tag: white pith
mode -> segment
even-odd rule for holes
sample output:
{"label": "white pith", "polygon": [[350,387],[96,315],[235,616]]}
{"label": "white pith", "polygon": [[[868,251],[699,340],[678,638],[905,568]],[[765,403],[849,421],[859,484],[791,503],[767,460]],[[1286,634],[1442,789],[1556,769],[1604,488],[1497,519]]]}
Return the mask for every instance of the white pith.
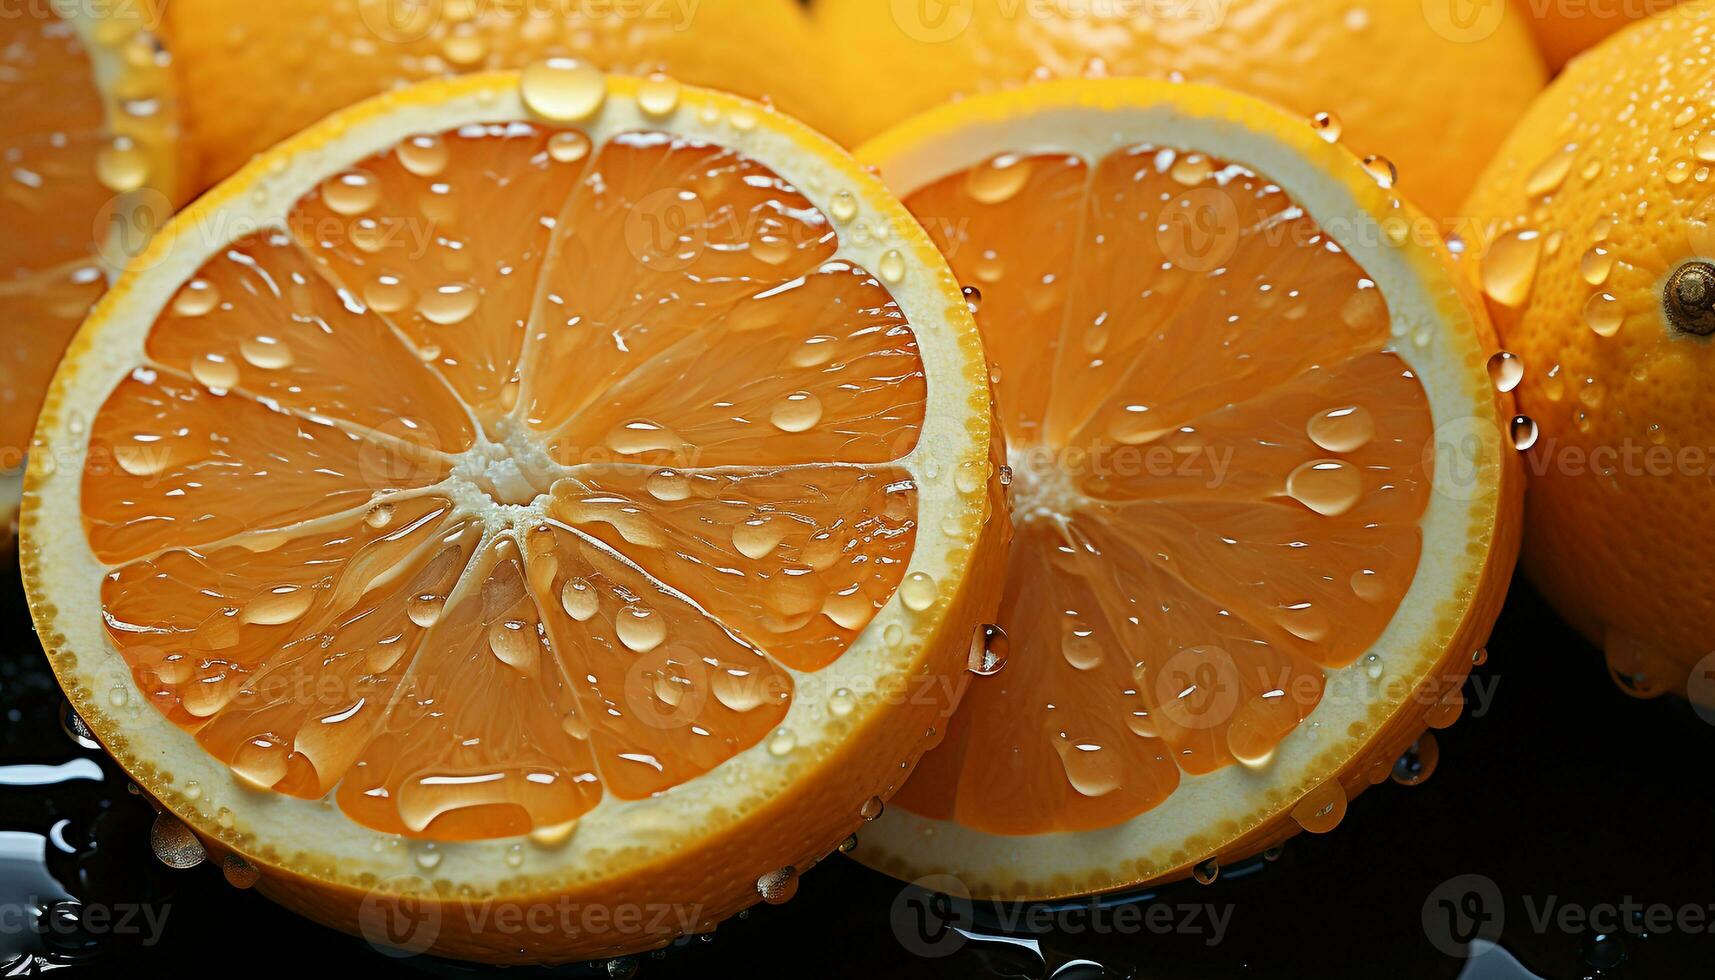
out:
{"label": "white pith", "polygon": [[[1114,152],[1144,143],[1193,150],[1253,169],[1284,190],[1366,271],[1390,305],[1395,351],[1419,378],[1430,403],[1437,451],[1435,486],[1422,519],[1423,547],[1414,578],[1394,617],[1367,653],[1345,668],[1326,670],[1327,691],[1307,719],[1281,741],[1265,766],[1230,765],[1202,777],[1183,773],[1177,789],[1158,806],[1119,825],[1095,831],[1006,836],[973,830],[954,821],[925,818],[896,805],[863,834],[856,856],[892,869],[963,877],[973,896],[1050,898],[1135,884],[1200,861],[1278,814],[1360,752],[1376,732],[1372,709],[1386,704],[1389,719],[1406,706],[1436,665],[1439,653],[1420,643],[1450,611],[1471,601],[1465,587],[1482,569],[1488,551],[1470,544],[1487,536],[1498,490],[1500,434],[1492,420],[1473,417],[1473,407],[1490,398],[1468,345],[1439,327],[1449,284],[1426,282],[1369,217],[1345,184],[1258,125],[1183,111],[1175,104],[1085,104],[1070,95],[1037,111],[1006,109],[1001,97],[968,100],[957,124],[945,118],[863,152],[901,198],[1000,155],[1073,154],[1092,165]],[[1065,487],[1015,471],[1013,520],[1050,519],[1065,503]],[[1443,484],[1443,466],[1460,462],[1482,477],[1471,487]]]}
{"label": "white pith", "polygon": [[[33,459],[35,530],[28,545],[37,564],[37,591],[55,604],[64,649],[76,655],[75,684],[93,694],[92,709],[171,777],[166,790],[181,794],[192,780],[201,788],[192,805],[207,820],[246,838],[249,848],[319,867],[333,861],[341,879],[436,879],[484,891],[526,875],[598,882],[682,846],[687,837],[733,825],[806,772],[879,709],[879,684],[917,659],[913,642],[891,645],[884,636],[917,636],[961,579],[985,485],[961,491],[953,476],[973,456],[969,378],[983,376],[979,352],[951,326],[950,276],[920,260],[928,239],[912,222],[899,225],[877,206],[880,186],[839,160],[836,151],[741,100],[688,90],[678,109],[665,119],[644,114],[629,95],[612,92],[597,117],[577,124],[598,146],[615,134],[642,129],[666,131],[731,147],[781,175],[826,215],[837,192],[852,191],[860,210],[849,221],[833,223],[841,242],[835,257],[876,271],[888,250],[901,251],[908,271],[901,281],[884,283],[914,329],[928,383],[925,418],[916,448],[904,460],[875,466],[909,470],[918,485],[918,538],[907,574],[924,573],[942,586],[942,602],[926,613],[909,611],[895,595],[836,662],[815,674],[790,670],[795,692],[781,728],[793,731],[797,747],[781,758],[767,751],[766,738],[705,775],[646,800],[620,801],[609,795],[580,819],[569,841],[540,844],[520,838],[429,845],[374,831],[350,821],[331,800],[309,801],[249,789],[143,698],[102,627],[99,588],[104,571],[82,532],[80,491],[92,415],[118,382],[143,362],[146,333],[183,283],[235,236],[283,222],[291,206],[329,176],[418,133],[443,131],[474,123],[536,121],[513,87],[467,78],[458,94],[441,103],[402,102],[388,113],[370,115],[278,170],[251,167],[233,180],[245,184],[200,225],[182,226],[151,267],[134,272],[91,323],[101,333],[56,377],[53,416]],[[452,477],[411,495],[444,494],[463,512],[481,517],[490,536],[539,523],[546,503],[544,485],[577,469],[551,463],[518,433],[479,431],[478,444],[456,457]],[[836,725],[826,707],[831,692],[849,690],[857,706]],[[761,121],[735,125],[735,111]]]}

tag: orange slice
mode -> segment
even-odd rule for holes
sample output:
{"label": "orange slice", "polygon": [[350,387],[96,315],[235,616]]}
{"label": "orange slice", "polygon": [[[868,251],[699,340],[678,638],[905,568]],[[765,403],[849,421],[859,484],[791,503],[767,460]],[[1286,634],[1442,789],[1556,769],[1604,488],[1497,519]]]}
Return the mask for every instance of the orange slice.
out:
{"label": "orange slice", "polygon": [[166,219],[179,195],[180,167],[176,156],[177,110],[169,58],[156,38],[149,3],[83,4],[56,1],[21,5],[0,20],[0,147],[7,168],[0,180],[0,226],[7,230],[0,248],[0,321],[6,324],[0,359],[0,507],[8,521],[16,505],[16,484],[40,402],[61,351],[116,269],[141,247],[156,224]]}
{"label": "orange slice", "polygon": [[1010,655],[971,687],[948,733],[855,854],[896,876],[955,875],[975,897],[1036,899],[1102,891],[1217,867],[1305,828],[1323,832],[1339,821],[1349,796],[1379,777],[1426,727],[1457,716],[1459,689],[1497,614],[1516,552],[1519,465],[1506,428],[1511,414],[1485,369],[1492,331],[1427,220],[1395,194],[1387,161],[1361,162],[1309,121],[1217,88],[1141,81],[1067,81],[971,99],[922,115],[862,150],[937,238],[978,307],[1008,441],[1014,537],[1000,619]]}
{"label": "orange slice", "polygon": [[[987,379],[974,324],[950,270],[903,207],[837,147],[775,111],[725,94],[603,75],[580,62],[554,61],[403,90],[337,115],[264,156],[180,215],[100,305],[56,376],[25,490],[23,563],[34,612],[62,685],[106,747],[167,814],[162,837],[214,849],[276,899],[322,922],[366,934],[393,901],[428,902],[440,924],[423,949],[503,963],[572,960],[659,946],[762,900],[778,901],[892,792],[948,711],[973,638],[997,602],[1004,535]],[[545,905],[662,911],[568,932],[508,930],[506,923]]]}

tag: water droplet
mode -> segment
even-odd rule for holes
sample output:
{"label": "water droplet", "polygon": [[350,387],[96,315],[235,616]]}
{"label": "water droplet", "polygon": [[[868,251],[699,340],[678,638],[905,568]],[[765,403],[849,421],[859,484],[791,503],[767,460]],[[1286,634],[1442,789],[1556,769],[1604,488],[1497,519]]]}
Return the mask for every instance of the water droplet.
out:
{"label": "water droplet", "polygon": [[637,99],[640,108],[644,114],[656,118],[666,117],[676,111],[680,101],[682,88],[678,81],[662,73],[655,73],[646,77],[639,85]]}
{"label": "water droplet", "polygon": [[240,377],[237,365],[223,355],[210,353],[199,357],[192,362],[191,369],[192,376],[200,383],[209,388],[218,391],[227,391],[237,386]]}
{"label": "water droplet", "polygon": [[1539,233],[1533,230],[1519,230],[1506,233],[1496,240],[1482,260],[1480,272],[1484,291],[1492,299],[1506,306],[1515,307],[1522,305],[1529,296],[1534,284],[1542,248],[1542,241]]}
{"label": "water droplet", "polygon": [[415,300],[413,291],[397,275],[383,274],[378,276],[364,287],[363,296],[364,301],[371,309],[383,314],[396,313],[409,307]]}
{"label": "water droplet", "polygon": [[369,509],[365,517],[365,521],[368,526],[375,529],[385,528],[391,523],[395,515],[395,509],[392,504],[384,503],[379,503]]}
{"label": "water droplet", "polygon": [[691,494],[691,486],[689,478],[679,471],[670,469],[661,469],[651,474],[646,482],[646,487],[652,496],[663,502],[673,502],[687,499]]}
{"label": "water droplet", "polygon": [[1343,819],[1347,811],[1348,801],[1346,794],[1338,779],[1330,779],[1314,789],[1301,800],[1293,810],[1293,817],[1305,831],[1315,834],[1322,834],[1333,830]]}
{"label": "water droplet", "polygon": [[848,688],[841,687],[834,690],[829,696],[828,707],[831,714],[836,717],[846,717],[856,708],[856,699],[852,691]]}
{"label": "water droplet", "polygon": [[1599,244],[1589,249],[1582,258],[1580,264],[1580,272],[1586,283],[1593,286],[1603,285],[1610,276],[1613,265],[1613,257],[1608,249]]}
{"label": "water droplet", "polygon": [[907,608],[915,612],[923,612],[932,607],[938,599],[938,587],[933,578],[924,572],[914,572],[906,577],[899,590],[902,601]]}
{"label": "water droplet", "polygon": [[757,890],[763,902],[772,905],[779,905],[788,901],[796,895],[798,888],[798,874],[794,867],[788,866],[763,875],[757,881]]}
{"label": "water droplet", "polygon": [[1356,506],[1362,494],[1363,486],[1361,474],[1355,466],[1342,460],[1320,460],[1303,463],[1288,476],[1286,490],[1289,495],[1317,513],[1331,517],[1343,515]]}
{"label": "water droplet", "polygon": [[243,890],[253,887],[261,878],[261,870],[236,853],[228,853],[222,860],[222,874],[231,887]]}
{"label": "water droplet", "polygon": [[1535,445],[1539,436],[1539,428],[1536,422],[1528,416],[1518,415],[1512,419],[1510,426],[1510,434],[1516,450],[1527,451]]}
{"label": "water droplet", "polygon": [[221,297],[218,289],[214,284],[202,279],[191,279],[174,298],[173,311],[178,315],[186,317],[200,317],[212,311],[219,305]]}
{"label": "water droplet", "polygon": [[1378,155],[1366,156],[1362,161],[1364,168],[1381,188],[1390,189],[1397,183],[1398,177],[1397,167],[1386,157]]}
{"label": "water droplet", "polygon": [[520,92],[527,109],[550,120],[565,122],[581,121],[594,115],[605,102],[607,91],[606,78],[598,68],[581,60],[561,57],[536,62],[523,69]]}
{"label": "water droplet", "polygon": [[1075,791],[1086,797],[1099,798],[1117,790],[1121,784],[1121,761],[1115,752],[1109,750],[1100,743],[1090,739],[1072,739],[1061,736],[1054,741],[1066,778]]}
{"label": "water droplet", "polygon": [[615,626],[618,637],[627,648],[637,653],[646,653],[658,646],[666,638],[666,628],[664,620],[652,611],[636,605],[629,605],[622,610],[616,620]]}
{"label": "water droplet", "polygon": [[1366,445],[1375,437],[1375,424],[1373,415],[1367,408],[1360,406],[1347,406],[1325,410],[1312,417],[1307,426],[1307,434],[1314,443],[1326,452],[1337,453],[1352,453]]}
{"label": "water droplet", "polygon": [[822,420],[823,406],[819,398],[811,392],[800,391],[788,395],[776,402],[771,410],[770,419],[775,427],[786,433],[801,433],[813,428]]}
{"label": "water droplet", "polygon": [[858,207],[856,198],[850,191],[843,190],[836,193],[830,201],[830,211],[833,218],[840,223],[850,222],[857,215]]}
{"label": "water droplet", "polygon": [[461,323],[476,311],[480,298],[478,287],[462,283],[454,283],[440,286],[420,299],[418,310],[425,318],[438,325],[449,326]]}
{"label": "water droplet", "polygon": [[1380,655],[1374,652],[1365,655],[1363,659],[1365,675],[1372,680],[1379,680],[1384,676],[1386,669],[1385,664]]}
{"label": "water droplet", "polygon": [[732,532],[732,542],[737,552],[752,560],[759,560],[771,554],[784,540],[790,528],[790,520],[765,515],[750,518],[734,526]]}
{"label": "water droplet", "polygon": [[1310,122],[1311,126],[1322,139],[1331,144],[1339,141],[1343,133],[1343,123],[1335,113],[1329,112],[1320,112],[1312,116]]}
{"label": "water droplet", "polygon": [[256,368],[266,370],[283,370],[290,367],[294,362],[294,357],[290,347],[277,338],[265,336],[247,338],[241,342],[240,353],[246,361]]}
{"label": "water droplet", "polygon": [[866,799],[859,809],[860,818],[866,822],[872,822],[880,817],[884,811],[884,802],[879,796],[873,796]]}
{"label": "water droplet", "polygon": [[858,844],[858,840],[856,835],[848,835],[838,846],[838,851],[843,854],[848,854],[855,850]]}
{"label": "water droplet", "polygon": [[330,209],[339,214],[349,216],[360,215],[374,208],[380,199],[380,187],[378,179],[371,173],[361,170],[353,170],[337,175],[322,185],[322,197]]}
{"label": "water droplet", "polygon": [[1511,392],[1522,382],[1524,375],[1524,366],[1522,360],[1509,351],[1500,351],[1491,356],[1488,362],[1488,371],[1496,390],[1503,393]]}
{"label": "water droplet", "polygon": [[1392,768],[1391,776],[1395,782],[1407,786],[1414,786],[1422,783],[1433,774],[1439,759],[1439,750],[1438,743],[1432,733],[1426,732],[1397,759]]}
{"label": "water droplet", "polygon": [[292,586],[281,586],[254,600],[246,606],[241,619],[246,624],[266,626],[282,625],[293,622],[304,615],[312,604],[314,593],[310,590]]}
{"label": "water droplet", "polygon": [[1086,622],[1075,617],[1067,617],[1062,623],[1061,648],[1062,655],[1068,664],[1079,671],[1093,670],[1102,663],[1104,651],[1101,642],[1095,638],[1094,629]]}
{"label": "water droplet", "polygon": [[1700,160],[1706,162],[1715,162],[1715,129],[1703,134],[1696,140],[1693,150],[1695,156]]}
{"label": "water droplet", "polygon": [[431,593],[424,593],[413,596],[407,603],[407,615],[414,624],[421,628],[428,628],[438,622],[445,603],[444,597]]}
{"label": "water droplet", "polygon": [[1008,661],[1010,643],[1007,634],[1001,627],[990,623],[978,626],[972,638],[967,660],[967,668],[971,673],[985,677],[992,676],[1004,669]]}
{"label": "water droplet", "polygon": [[1373,604],[1379,604],[1388,598],[1390,590],[1385,580],[1373,569],[1362,569],[1353,573],[1349,580],[1350,587],[1355,595],[1364,601]]}
{"label": "water droplet", "polygon": [[1597,334],[1604,337],[1612,337],[1618,332],[1624,320],[1624,311],[1618,299],[1610,293],[1597,293],[1591,296],[1584,309],[1584,321]]}
{"label": "water droplet", "polygon": [[1527,178],[1524,188],[1526,194],[1533,197],[1550,194],[1563,184],[1572,167],[1577,149],[1576,145],[1569,144],[1556,151],[1541,163]]}
{"label": "water droplet", "polygon": [[1193,877],[1199,884],[1208,885],[1213,883],[1218,879],[1220,872],[1220,866],[1216,858],[1210,858],[1194,866]]}
{"label": "water droplet", "polygon": [[983,298],[980,289],[974,286],[966,286],[961,289],[967,305],[973,315],[979,311]]}
{"label": "water droplet", "polygon": [[1031,173],[1031,164],[1025,159],[1015,154],[1001,154],[970,169],[966,174],[965,188],[968,195],[980,203],[991,205],[1001,204],[1017,196],[1026,185]]}
{"label": "water droplet", "polygon": [[130,137],[121,135],[115,137],[98,151],[96,162],[96,177],[103,185],[115,193],[128,193],[143,187],[149,176],[148,158]]}
{"label": "water droplet", "polygon": [[1208,179],[1214,171],[1213,162],[1206,155],[1191,153],[1177,157],[1169,169],[1169,176],[1177,183],[1183,186],[1194,187]]}
{"label": "water droplet", "polygon": [[157,858],[167,867],[180,870],[196,867],[206,859],[207,853],[201,841],[187,825],[169,812],[160,812],[156,817],[151,827],[150,836],[151,849]]}
{"label": "water droplet", "polygon": [[551,136],[548,142],[548,151],[552,160],[562,163],[571,163],[579,161],[586,157],[592,148],[591,141],[585,134],[575,131],[562,131]]}
{"label": "water droplet", "polygon": [[890,284],[898,284],[904,279],[907,271],[904,256],[897,250],[888,250],[881,258],[878,269],[881,279]]}
{"label": "water droplet", "polygon": [[439,135],[423,134],[410,137],[396,148],[395,153],[403,167],[412,174],[421,177],[433,177],[442,172],[449,161],[449,151],[444,141]]}
{"label": "water droplet", "polygon": [[1489,655],[1486,648],[1478,648],[1472,655],[1472,662],[1474,666],[1481,666],[1486,664]]}

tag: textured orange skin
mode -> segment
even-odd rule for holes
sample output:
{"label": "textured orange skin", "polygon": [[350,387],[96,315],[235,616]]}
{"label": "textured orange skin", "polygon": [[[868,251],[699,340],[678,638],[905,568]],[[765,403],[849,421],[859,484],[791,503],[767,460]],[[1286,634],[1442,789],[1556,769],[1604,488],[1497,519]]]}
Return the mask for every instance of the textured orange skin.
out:
{"label": "textured orange skin", "polygon": [[[473,3],[477,17],[462,26],[445,13],[461,5],[454,2],[417,5],[441,14],[431,23],[392,26],[387,11],[416,9],[393,0],[175,0],[167,7],[169,32],[179,64],[188,132],[201,158],[201,186],[209,186],[233,172],[253,155],[336,110],[405,83],[452,72],[522,67],[543,56],[574,56],[622,74],[664,70],[683,82],[724,89],[754,98],[770,97],[786,111],[808,118],[804,87],[807,28],[794,0],[703,0],[687,3],[585,4],[570,0],[538,0],[532,3]],[[477,60],[449,61],[448,38],[474,27],[485,40]]]}
{"label": "textured orange skin", "polygon": [[[964,16],[925,29],[912,22],[916,0],[816,0],[811,17],[824,42],[817,47],[838,67],[835,111],[823,125],[850,145],[956,94],[981,92],[1023,83],[1039,65],[1057,76],[1077,75],[1098,59],[1110,75],[1173,76],[1237,88],[1305,115],[1332,110],[1343,119],[1346,143],[1361,154],[1384,154],[1400,167],[1402,191],[1433,217],[1448,218],[1469,189],[1476,170],[1545,83],[1545,71],[1522,17],[1503,17],[1490,34],[1471,41],[1438,34],[1415,2],[1363,5],[1367,20],[1355,30],[1348,0],[1231,0],[1219,25],[1209,30],[1194,18],[1103,12],[1136,10],[1137,5],[1037,4],[992,0],[940,5],[952,11],[970,9],[968,24],[953,37],[942,39]],[[1073,15],[1037,16],[1038,8]]]}
{"label": "textured orange skin", "polygon": [[1546,0],[1513,0],[1515,7],[1530,22],[1551,70],[1557,71],[1575,57],[1638,18],[1666,11],[1679,0],[1632,0],[1572,5]]}
{"label": "textured orange skin", "polygon": [[[1715,596],[1708,584],[1715,557],[1715,488],[1708,464],[1681,466],[1679,452],[1715,448],[1715,416],[1709,405],[1715,348],[1705,339],[1675,333],[1662,310],[1663,280],[1688,257],[1715,256],[1704,184],[1681,175],[1699,167],[1694,144],[1715,125],[1705,107],[1715,92],[1715,61],[1698,51],[1715,39],[1715,6],[1698,1],[1632,26],[1574,61],[1525,117],[1480,181],[1466,209],[1490,241],[1517,227],[1563,238],[1560,249],[1542,257],[1531,296],[1517,309],[1489,301],[1504,343],[1526,364],[1519,405],[1541,428],[1532,453],[1524,565],[1543,595],[1623,671],[1644,673],[1656,688],[1678,687],[1715,641]],[[1595,451],[1645,451],[1659,446],[1675,456],[1663,473],[1616,457],[1612,477],[1577,461]],[[1545,198],[1524,190],[1544,160],[1571,142],[1579,148],[1565,181]],[[1615,336],[1601,337],[1585,324],[1584,306],[1601,292],[1613,296],[1626,315]],[[1581,261],[1609,215],[1612,228],[1603,244],[1613,259],[1612,274],[1598,287],[1581,275]],[[1686,104],[1698,107],[1690,120],[1675,126]]]}

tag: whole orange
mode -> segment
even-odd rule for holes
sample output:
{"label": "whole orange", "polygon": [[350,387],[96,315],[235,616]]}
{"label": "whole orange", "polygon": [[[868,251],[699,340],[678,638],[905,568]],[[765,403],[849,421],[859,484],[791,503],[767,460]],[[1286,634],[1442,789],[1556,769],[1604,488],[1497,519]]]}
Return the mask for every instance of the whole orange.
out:
{"label": "whole orange", "polygon": [[205,186],[223,178],[255,154],[334,111],[402,84],[450,73],[521,67],[540,57],[571,56],[617,72],[638,74],[660,69],[685,82],[711,86],[755,98],[767,97],[794,114],[810,117],[797,94],[813,88],[800,84],[808,50],[806,21],[795,0],[657,0],[593,4],[578,0],[536,0],[526,3],[483,0],[269,0],[244,4],[225,0],[175,0],[166,10],[186,94],[186,123],[203,160],[202,179]]}
{"label": "whole orange", "polygon": [[1668,10],[1679,0],[1589,0],[1571,3],[1560,0],[1514,0],[1515,7],[1529,20],[1550,68],[1557,71],[1574,57],[1635,20]]}
{"label": "whole orange", "polygon": [[1344,122],[1345,142],[1360,153],[1385,155],[1400,167],[1403,192],[1433,217],[1448,218],[1470,187],[1476,172],[1545,82],[1545,70],[1523,17],[1500,3],[1484,5],[1470,21],[1457,16],[1460,4],[1400,2],[1361,5],[1342,0],[1109,0],[818,0],[812,7],[813,26],[823,38],[819,49],[837,70],[827,118],[813,119],[838,138],[854,143],[951,97],[1018,85],[1034,75],[1102,74],[1171,77],[1222,85],[1266,98],[1306,116],[1330,110]]}
{"label": "whole orange", "polygon": [[[1525,565],[1543,594],[1590,639],[1604,647],[1617,679],[1634,694],[1651,695],[1680,687],[1715,642],[1715,592],[1708,586],[1715,559],[1715,419],[1709,400],[1715,376],[1712,311],[1715,306],[1715,203],[1710,183],[1715,156],[1715,88],[1715,5],[1697,1],[1629,27],[1576,60],[1533,106],[1483,175],[1466,209],[1485,232],[1471,248],[1503,342],[1522,362],[1520,442],[1532,442]],[[1512,365],[1497,370],[1504,385],[1517,379]]]}

